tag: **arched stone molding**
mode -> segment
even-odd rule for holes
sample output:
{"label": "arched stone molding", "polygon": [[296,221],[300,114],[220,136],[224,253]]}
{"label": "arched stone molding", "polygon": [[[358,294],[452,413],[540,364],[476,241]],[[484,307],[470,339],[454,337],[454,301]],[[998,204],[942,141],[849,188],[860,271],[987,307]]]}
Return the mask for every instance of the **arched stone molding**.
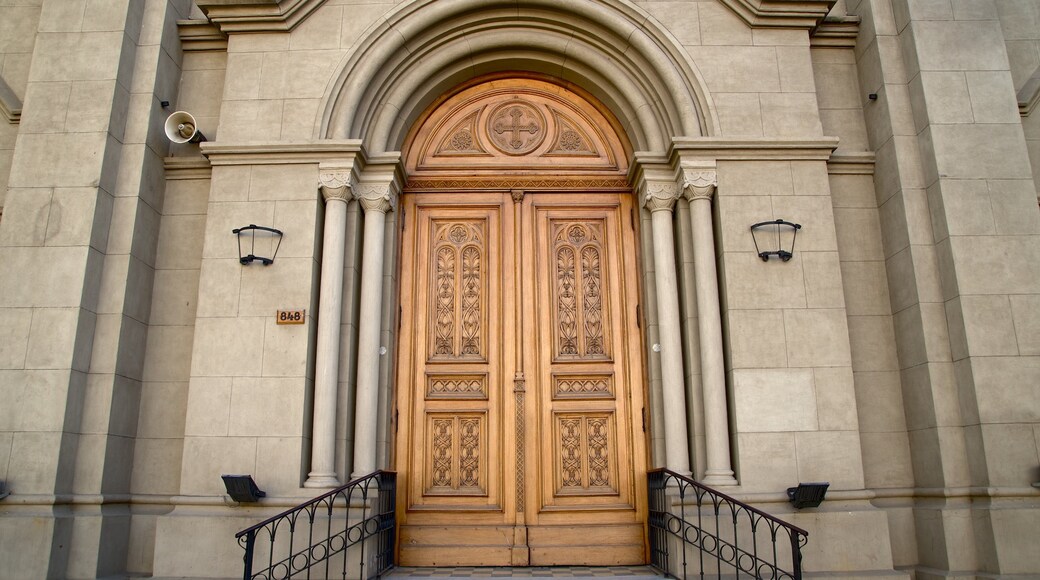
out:
{"label": "arched stone molding", "polygon": [[551,0],[523,0],[495,5],[483,0],[421,0],[403,5],[372,28],[347,57],[325,92],[315,138],[361,138],[371,153],[400,150],[409,129],[434,100],[475,77],[502,71],[532,72],[550,76],[564,86],[575,85],[595,96],[615,113],[636,150],[666,152],[674,137],[716,136],[720,132],[712,102],[698,71],[678,42],[646,13],[627,0],[583,0],[564,4]]}

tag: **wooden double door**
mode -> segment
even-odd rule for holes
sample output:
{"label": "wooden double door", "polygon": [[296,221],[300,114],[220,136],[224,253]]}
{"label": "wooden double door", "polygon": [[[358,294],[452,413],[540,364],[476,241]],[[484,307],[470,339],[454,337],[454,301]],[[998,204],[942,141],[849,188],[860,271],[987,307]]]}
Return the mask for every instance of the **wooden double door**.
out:
{"label": "wooden double door", "polygon": [[426,193],[405,195],[402,253],[400,352],[396,399],[398,418],[395,461],[399,476],[399,562],[403,565],[608,565],[645,563],[646,471],[643,364],[638,315],[635,215],[630,194],[614,193]]}

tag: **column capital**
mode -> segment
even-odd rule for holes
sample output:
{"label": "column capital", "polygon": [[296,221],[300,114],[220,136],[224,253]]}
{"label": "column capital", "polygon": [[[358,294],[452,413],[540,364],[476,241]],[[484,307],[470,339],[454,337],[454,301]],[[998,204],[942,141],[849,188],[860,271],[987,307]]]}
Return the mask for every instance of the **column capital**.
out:
{"label": "column capital", "polygon": [[672,211],[676,201],[680,194],[679,188],[674,181],[657,180],[651,181],[648,180],[643,183],[641,194],[641,200],[643,205],[652,212],[663,211]]}
{"label": "column capital", "polygon": [[326,203],[332,200],[348,202],[353,198],[353,189],[356,183],[356,177],[354,173],[354,163],[323,163],[319,165],[319,187]]}
{"label": "column capital", "polygon": [[326,202],[333,200],[337,200],[348,202],[353,198],[351,174],[349,170],[330,170],[320,169],[319,176],[320,189]]}
{"label": "column capital", "polygon": [[395,209],[398,199],[398,194],[394,183],[383,184],[369,183],[360,183],[355,186],[354,190],[356,198],[366,212],[374,211],[381,213],[386,213]]}
{"label": "column capital", "polygon": [[706,169],[700,168],[692,169],[684,168],[682,171],[682,184],[683,194],[688,200],[703,199],[711,200],[717,188],[717,173],[715,169]]}

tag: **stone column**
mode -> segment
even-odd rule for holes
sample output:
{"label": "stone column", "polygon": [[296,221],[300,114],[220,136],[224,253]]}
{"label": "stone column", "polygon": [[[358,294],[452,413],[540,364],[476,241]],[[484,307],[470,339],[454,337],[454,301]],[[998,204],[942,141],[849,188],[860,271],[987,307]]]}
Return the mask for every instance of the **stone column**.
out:
{"label": "stone column", "polygon": [[384,247],[384,236],[386,213],[393,210],[397,200],[395,184],[362,184],[357,187],[356,195],[364,211],[364,236],[363,240],[358,350],[358,370],[356,384],[354,470],[352,477],[368,474],[376,469],[376,455],[378,416],[378,394],[380,347],[379,341],[382,306],[382,290]]}
{"label": "stone column", "polygon": [[335,444],[343,280],[347,206],[351,198],[351,173],[349,168],[321,168],[318,174],[325,203],[325,215],[317,335],[315,386],[313,411],[311,470],[303,487],[315,488],[337,487],[340,483],[335,472]]}
{"label": "stone column", "polygon": [[696,300],[697,304],[705,430],[706,466],[703,483],[710,485],[737,485],[731,468],[726,387],[721,319],[714,240],[711,200],[717,185],[716,170],[693,170],[685,169],[683,186],[684,196],[689,200],[692,226]]}
{"label": "stone column", "polygon": [[658,311],[660,344],[654,347],[660,352],[663,389],[666,467],[684,475],[690,474],[689,447],[683,371],[679,305],[672,220],[675,203],[679,193],[677,185],[674,181],[646,181],[643,186],[643,203],[651,213]]}

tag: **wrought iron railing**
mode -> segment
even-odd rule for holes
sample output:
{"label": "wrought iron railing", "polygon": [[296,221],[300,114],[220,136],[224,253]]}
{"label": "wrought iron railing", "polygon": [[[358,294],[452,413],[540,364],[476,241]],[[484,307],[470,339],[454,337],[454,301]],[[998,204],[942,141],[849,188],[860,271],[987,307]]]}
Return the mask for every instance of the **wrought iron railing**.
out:
{"label": "wrought iron railing", "polygon": [[691,576],[705,578],[747,577],[764,580],[802,579],[801,551],[807,542],[807,532],[738,500],[667,469],[658,469],[648,472],[649,514],[649,531],[652,566],[684,580]]}
{"label": "wrought iron railing", "polygon": [[377,576],[392,567],[394,558],[396,473],[377,471],[353,480],[340,487],[237,533],[236,538],[245,552],[243,580],[279,580],[301,575],[307,578],[347,577],[365,579]]}

